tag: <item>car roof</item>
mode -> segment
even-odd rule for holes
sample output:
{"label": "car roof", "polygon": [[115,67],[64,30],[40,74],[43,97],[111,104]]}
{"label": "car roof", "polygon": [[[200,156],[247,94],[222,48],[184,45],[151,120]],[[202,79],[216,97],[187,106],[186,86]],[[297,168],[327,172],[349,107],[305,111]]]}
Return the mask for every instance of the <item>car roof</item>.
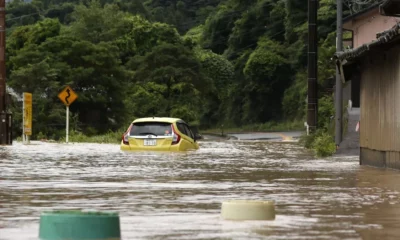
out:
{"label": "car roof", "polygon": [[183,120],[178,118],[162,117],[148,117],[144,118],[139,118],[134,120],[133,123],[142,122],[162,122],[171,123],[180,122],[184,122]]}

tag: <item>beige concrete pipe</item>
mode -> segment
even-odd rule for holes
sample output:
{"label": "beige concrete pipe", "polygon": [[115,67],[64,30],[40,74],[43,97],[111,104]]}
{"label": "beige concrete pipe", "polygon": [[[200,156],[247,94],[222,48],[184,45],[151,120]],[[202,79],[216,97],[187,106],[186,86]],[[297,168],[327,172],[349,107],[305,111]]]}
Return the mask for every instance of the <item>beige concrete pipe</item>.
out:
{"label": "beige concrete pipe", "polygon": [[228,220],[275,220],[275,211],[274,202],[270,201],[264,201],[242,200],[229,200],[222,203],[221,211],[221,215],[223,219]]}

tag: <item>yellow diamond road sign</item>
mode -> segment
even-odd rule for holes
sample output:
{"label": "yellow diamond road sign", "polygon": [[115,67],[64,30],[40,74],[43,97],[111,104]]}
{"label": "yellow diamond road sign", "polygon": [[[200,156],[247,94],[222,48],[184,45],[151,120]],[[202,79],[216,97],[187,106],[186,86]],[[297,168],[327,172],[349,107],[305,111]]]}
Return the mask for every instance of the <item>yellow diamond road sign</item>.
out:
{"label": "yellow diamond road sign", "polygon": [[67,106],[71,105],[77,98],[78,97],[76,93],[68,86],[65,89],[58,94],[59,99]]}

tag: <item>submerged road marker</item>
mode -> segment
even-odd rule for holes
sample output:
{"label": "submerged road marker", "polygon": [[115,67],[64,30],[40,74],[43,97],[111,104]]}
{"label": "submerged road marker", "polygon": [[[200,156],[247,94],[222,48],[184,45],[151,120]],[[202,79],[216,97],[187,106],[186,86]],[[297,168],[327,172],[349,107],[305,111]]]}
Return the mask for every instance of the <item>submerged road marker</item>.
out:
{"label": "submerged road marker", "polygon": [[72,211],[55,211],[43,212],[40,217],[39,238],[41,240],[62,240],[66,239],[81,240],[121,240],[120,226],[120,222],[118,213],[92,212],[86,212],[74,210]]}
{"label": "submerged road marker", "polygon": [[222,203],[221,211],[221,215],[223,219],[228,220],[275,220],[275,211],[274,202],[270,201],[265,201],[243,200],[230,200]]}

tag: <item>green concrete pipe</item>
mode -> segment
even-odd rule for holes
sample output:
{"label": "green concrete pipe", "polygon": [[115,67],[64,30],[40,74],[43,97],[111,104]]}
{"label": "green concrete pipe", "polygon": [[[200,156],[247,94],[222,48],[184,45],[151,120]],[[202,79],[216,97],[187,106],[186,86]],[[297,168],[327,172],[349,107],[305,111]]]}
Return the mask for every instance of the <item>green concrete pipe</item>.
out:
{"label": "green concrete pipe", "polygon": [[49,212],[43,212],[40,217],[40,221],[39,236],[40,240],[94,240],[121,240],[119,215],[116,213],[92,212],[72,211],[51,211]]}

